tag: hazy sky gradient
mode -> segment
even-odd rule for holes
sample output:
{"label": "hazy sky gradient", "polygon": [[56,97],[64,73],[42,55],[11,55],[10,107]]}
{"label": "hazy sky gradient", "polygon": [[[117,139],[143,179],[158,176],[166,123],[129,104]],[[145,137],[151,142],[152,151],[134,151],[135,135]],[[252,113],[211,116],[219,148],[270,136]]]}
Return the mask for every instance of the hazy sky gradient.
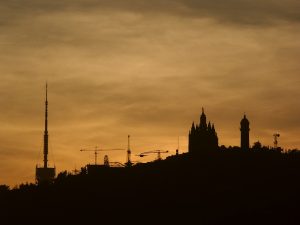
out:
{"label": "hazy sky gradient", "polygon": [[[213,0],[172,0],[167,1],[119,0],[108,1],[78,0],[53,1],[48,0],[8,1],[1,0],[0,5],[0,105],[0,182],[12,185],[22,182],[33,182],[36,162],[42,163],[42,152],[44,121],[44,83],[49,82],[49,114],[50,156],[51,163],[55,162],[58,171],[78,169],[88,163],[93,163],[93,153],[80,152],[80,148],[97,146],[105,148],[127,148],[127,134],[132,134],[132,154],[155,149],[168,149],[173,155],[177,146],[177,137],[180,136],[180,149],[186,152],[188,131],[193,121],[198,122],[201,106],[205,107],[208,119],[214,121],[221,145],[239,145],[239,123],[245,111],[251,123],[251,143],[258,140],[267,145],[272,145],[274,131],[281,133],[279,144],[285,148],[300,147],[299,133],[300,129],[299,106],[300,88],[300,2],[296,0]],[[104,154],[108,154],[111,161],[125,161],[126,153],[111,152],[100,154],[98,160],[102,163]],[[154,154],[144,160],[154,160]],[[133,156],[133,160],[141,159]]]}

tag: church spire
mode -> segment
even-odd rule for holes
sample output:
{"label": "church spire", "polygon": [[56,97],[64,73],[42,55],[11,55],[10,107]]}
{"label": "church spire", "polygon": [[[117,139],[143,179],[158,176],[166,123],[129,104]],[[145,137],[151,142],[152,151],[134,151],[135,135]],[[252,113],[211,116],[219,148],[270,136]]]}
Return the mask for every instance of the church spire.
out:
{"label": "church spire", "polygon": [[196,130],[195,123],[194,122],[192,124],[191,131],[192,135]]}
{"label": "church spire", "polygon": [[44,140],[44,152],[43,150],[44,156],[44,168],[47,168],[48,166],[48,96],[47,91],[48,93],[48,86],[46,82],[46,91],[45,108],[45,123]]}
{"label": "church spire", "polygon": [[200,117],[200,126],[199,124],[200,129],[202,129],[206,130],[207,129],[206,116],[204,112],[204,108],[202,106],[202,113]]}
{"label": "church spire", "polygon": [[212,131],[215,132],[215,128],[213,123],[212,126]]}

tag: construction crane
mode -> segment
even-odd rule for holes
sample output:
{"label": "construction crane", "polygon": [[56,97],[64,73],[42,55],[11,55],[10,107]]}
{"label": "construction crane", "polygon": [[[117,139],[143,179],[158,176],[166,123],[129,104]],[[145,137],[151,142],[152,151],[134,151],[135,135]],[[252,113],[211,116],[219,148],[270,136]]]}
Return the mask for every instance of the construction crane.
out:
{"label": "construction crane", "polygon": [[154,151],[149,151],[138,154],[137,156],[142,157],[146,156],[150,154],[157,154],[157,156],[156,160],[159,160],[157,161],[161,160],[161,154],[163,153],[167,153],[170,151],[164,150],[152,150]]}
{"label": "construction crane", "polygon": [[110,162],[110,164],[108,164],[112,167],[124,167],[127,165],[119,162]]}
{"label": "construction crane", "polygon": [[117,150],[115,151],[122,150],[126,150],[124,149],[117,149],[119,148],[113,149],[100,149],[96,146],[94,150],[90,149],[82,149],[79,151],[83,151],[81,152],[86,151],[93,151],[95,156],[95,165],[97,165],[97,160],[98,152],[103,151],[113,151]]}
{"label": "construction crane", "polygon": [[275,133],[274,135],[273,133],[274,140],[273,144],[274,142],[274,149],[277,149],[278,147],[278,139],[280,136],[280,134],[279,133]]}

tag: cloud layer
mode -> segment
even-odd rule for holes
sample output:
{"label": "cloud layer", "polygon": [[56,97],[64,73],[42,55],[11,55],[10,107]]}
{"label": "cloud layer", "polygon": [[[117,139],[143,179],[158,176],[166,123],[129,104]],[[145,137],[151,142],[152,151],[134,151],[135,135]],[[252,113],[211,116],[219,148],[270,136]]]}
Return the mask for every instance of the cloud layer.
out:
{"label": "cloud layer", "polygon": [[32,0],[26,1],[14,0],[16,1],[1,1],[2,21],[2,25],[8,21],[13,22],[19,18],[23,18],[45,14],[77,12],[78,13],[87,13],[92,11],[109,12],[128,12],[142,15],[149,14],[154,17],[158,15],[170,15],[182,18],[186,17],[203,18],[212,18],[222,23],[227,22],[239,24],[247,24],[260,25],[272,23],[275,21],[299,22],[300,18],[299,12],[300,10],[300,3],[296,0],[288,0],[284,1],[276,0],[227,0],[225,4],[222,0],[155,0],[151,1],[137,0],[116,0],[112,1],[100,0],[84,0],[44,1]]}

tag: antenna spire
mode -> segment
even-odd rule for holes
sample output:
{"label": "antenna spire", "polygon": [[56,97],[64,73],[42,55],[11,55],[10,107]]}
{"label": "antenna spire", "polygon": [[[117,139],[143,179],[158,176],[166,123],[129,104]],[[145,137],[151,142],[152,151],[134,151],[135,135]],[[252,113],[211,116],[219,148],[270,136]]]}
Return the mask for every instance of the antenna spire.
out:
{"label": "antenna spire", "polygon": [[131,157],[130,141],[130,135],[128,135],[128,144],[127,155],[127,159],[126,166],[128,167],[132,166]]}
{"label": "antenna spire", "polygon": [[48,166],[48,93],[47,95],[48,89],[48,85],[46,81],[46,92],[45,109],[45,123],[44,140],[44,168],[47,168]]}
{"label": "antenna spire", "polygon": [[46,81],[46,101],[47,103],[47,99],[48,87],[48,83]]}
{"label": "antenna spire", "polygon": [[130,135],[128,135],[128,150],[130,150]]}
{"label": "antenna spire", "polygon": [[44,158],[43,160],[44,164],[43,167],[36,166],[36,181],[38,184],[45,183],[52,183],[55,177],[55,170],[56,170],[55,166],[51,168],[52,167],[48,167],[48,95],[47,97],[48,87],[47,83],[46,81],[45,94],[45,122],[44,139],[43,154]]}

